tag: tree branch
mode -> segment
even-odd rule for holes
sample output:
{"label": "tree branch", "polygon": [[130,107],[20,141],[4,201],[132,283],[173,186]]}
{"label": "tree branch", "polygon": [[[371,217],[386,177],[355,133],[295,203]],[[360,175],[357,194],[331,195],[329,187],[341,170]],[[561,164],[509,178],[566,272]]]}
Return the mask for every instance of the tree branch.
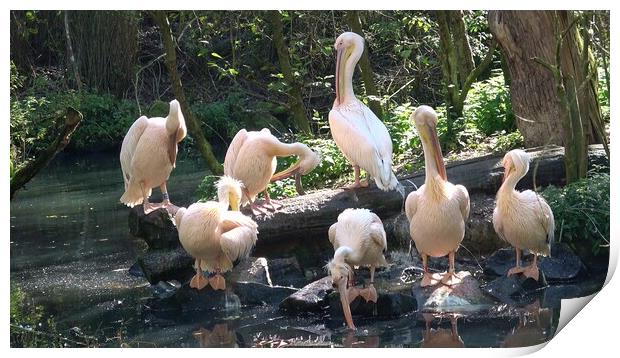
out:
{"label": "tree branch", "polygon": [[459,103],[464,103],[468,93],[473,83],[484,70],[491,64],[493,57],[495,51],[498,45],[496,40],[493,39],[489,47],[489,49],[482,62],[471,71],[468,75],[461,89],[459,99]]}

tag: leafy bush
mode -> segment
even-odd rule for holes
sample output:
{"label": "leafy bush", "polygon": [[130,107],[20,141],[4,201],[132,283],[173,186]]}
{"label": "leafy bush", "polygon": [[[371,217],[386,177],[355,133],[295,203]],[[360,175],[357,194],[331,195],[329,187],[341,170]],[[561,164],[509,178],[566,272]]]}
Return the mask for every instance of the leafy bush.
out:
{"label": "leafy bush", "polygon": [[594,255],[598,254],[604,249],[608,249],[610,237],[610,176],[606,173],[599,173],[570,184],[562,188],[551,186],[545,189],[541,194],[548,202],[554,214],[556,224],[555,241],[564,242],[577,250],[583,247],[589,248]]}
{"label": "leafy bush", "polygon": [[514,116],[512,109],[509,88],[505,85],[503,76],[500,71],[485,81],[474,83],[466,99],[464,109],[465,123],[471,123],[486,136],[492,135],[493,133],[504,131],[508,133],[513,132],[516,128]]}

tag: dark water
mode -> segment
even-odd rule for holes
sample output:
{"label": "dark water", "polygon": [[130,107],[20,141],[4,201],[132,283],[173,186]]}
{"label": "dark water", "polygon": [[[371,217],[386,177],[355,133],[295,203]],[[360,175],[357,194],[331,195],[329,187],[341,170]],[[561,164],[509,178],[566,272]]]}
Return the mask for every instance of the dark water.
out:
{"label": "dark water", "polygon": [[[69,345],[89,344],[98,346],[163,347],[233,346],[248,347],[304,346],[391,347],[452,346],[480,347],[523,346],[541,343],[550,339],[555,332],[560,311],[559,304],[541,306],[539,301],[524,307],[511,307],[499,304],[485,309],[483,313],[466,314],[456,318],[446,315],[435,317],[414,312],[394,319],[356,318],[357,333],[343,329],[341,317],[309,315],[297,317],[286,316],[271,306],[239,307],[231,293],[230,304],[219,310],[165,317],[149,314],[148,300],[153,297],[153,291],[146,280],[132,276],[128,272],[136,257],[144,249],[144,244],[129,235],[127,223],[128,209],[118,202],[123,188],[118,158],[112,155],[80,157],[60,156],[11,201],[11,242],[10,247],[11,287],[21,289],[33,303],[42,307],[45,317],[52,317],[55,324],[50,334],[66,337]],[[191,161],[180,161],[168,185],[172,202],[185,206],[194,201],[195,189],[205,174],[204,165]],[[599,289],[601,282],[593,282],[583,286],[574,296],[589,294]],[[155,189],[154,200],[159,200],[159,193]]]}

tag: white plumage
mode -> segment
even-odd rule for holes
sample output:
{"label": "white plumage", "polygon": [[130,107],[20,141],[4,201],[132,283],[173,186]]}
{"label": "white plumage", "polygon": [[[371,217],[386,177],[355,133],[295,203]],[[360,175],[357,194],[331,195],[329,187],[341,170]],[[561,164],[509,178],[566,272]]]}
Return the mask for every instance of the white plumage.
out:
{"label": "white plumage", "polygon": [[356,181],[354,187],[360,186],[359,177],[359,168],[366,170],[370,176],[374,178],[378,188],[385,191],[392,190],[398,186],[398,181],[392,170],[392,142],[386,127],[369,108],[356,98],[352,86],[352,77],[355,66],[364,51],[364,41],[362,37],[352,32],[345,32],[336,39],[335,47],[338,52],[336,74],[336,99],[329,115],[329,121],[331,134],[338,147],[353,166],[355,170]]}
{"label": "white plumage", "polygon": [[145,211],[152,188],[160,186],[163,191],[170,174],[176,163],[177,145],[186,135],[186,126],[178,101],[174,100],[170,102],[170,111],[166,118],[157,117],[151,118],[144,116],[137,119],[132,125],[124,138],[121,148],[120,159],[125,191],[119,200],[130,207],[145,203]]}
{"label": "white plumage", "polygon": [[517,266],[511,270],[509,274],[522,272],[538,280],[538,270],[536,266],[536,255],[534,262],[526,269],[520,268],[520,250],[528,250],[537,255],[548,256],[550,252],[550,245],[554,237],[555,224],[553,213],[547,202],[541,196],[530,190],[519,192],[515,190],[516,185],[520,179],[524,177],[528,171],[530,158],[528,154],[521,150],[512,150],[505,155],[502,162],[505,169],[504,181],[497,194],[496,205],[493,215],[493,223],[495,230],[501,238],[515,247],[517,254]]}

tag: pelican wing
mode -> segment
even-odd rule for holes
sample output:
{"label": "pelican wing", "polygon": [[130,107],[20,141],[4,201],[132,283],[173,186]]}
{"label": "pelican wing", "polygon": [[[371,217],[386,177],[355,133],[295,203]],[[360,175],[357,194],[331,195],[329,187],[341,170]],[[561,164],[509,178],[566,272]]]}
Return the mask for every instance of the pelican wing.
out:
{"label": "pelican wing", "polygon": [[410,222],[415,214],[417,210],[417,204],[419,196],[419,193],[416,191],[409,193],[405,202],[405,210],[406,216]]}
{"label": "pelican wing", "polygon": [[225,255],[232,263],[240,259],[249,256],[251,250],[255,243],[257,238],[256,231],[244,226],[240,226],[222,234],[220,238],[220,245]]}
{"label": "pelican wing", "polygon": [[551,243],[554,238],[555,223],[553,213],[550,207],[544,198],[531,190],[527,190],[520,193],[520,197],[524,200],[531,203],[536,214],[536,217],[541,224],[547,238],[547,243]]}
{"label": "pelican wing", "polygon": [[462,185],[456,185],[456,196],[459,203],[460,210],[462,214],[463,219],[465,222],[468,218],[470,213],[470,200],[468,192],[466,188]]}
{"label": "pelican wing", "polygon": [[498,235],[502,240],[506,241],[506,239],[503,230],[502,220],[500,212],[497,206],[494,210],[493,214],[493,218],[492,220],[494,229]]}
{"label": "pelican wing", "polygon": [[387,250],[387,245],[386,234],[382,224],[378,223],[375,222],[370,225],[370,236],[377,245],[382,248],[382,252],[383,251]]}
{"label": "pelican wing", "polygon": [[379,188],[383,190],[391,190],[396,188],[398,182],[392,171],[392,143],[386,127],[367,107],[360,103],[360,109],[332,109],[329,114],[330,129],[333,137],[341,151],[352,163],[367,171],[375,180]]}
{"label": "pelican wing", "polygon": [[335,223],[330,226],[328,233],[329,240],[332,244],[333,245],[335,244],[336,234],[337,227],[338,223]]}
{"label": "pelican wing", "polygon": [[226,211],[221,213],[220,222],[220,228],[222,233],[220,239],[220,243],[222,250],[229,259],[233,262],[240,258],[247,257],[255,244],[257,239],[257,224],[250,218],[237,211]]}
{"label": "pelican wing", "polygon": [[128,187],[131,174],[131,162],[140,138],[147,127],[149,121],[146,116],[142,116],[136,120],[129,129],[123,140],[121,148],[120,157],[121,167],[123,175],[123,179],[125,184],[125,190]]}
{"label": "pelican wing", "polygon": [[225,158],[224,163],[224,174],[230,176],[234,177],[233,172],[234,166],[237,159],[238,155],[242,148],[244,143],[248,137],[248,133],[245,129],[241,129],[235,136],[232,141],[228,148]]}

